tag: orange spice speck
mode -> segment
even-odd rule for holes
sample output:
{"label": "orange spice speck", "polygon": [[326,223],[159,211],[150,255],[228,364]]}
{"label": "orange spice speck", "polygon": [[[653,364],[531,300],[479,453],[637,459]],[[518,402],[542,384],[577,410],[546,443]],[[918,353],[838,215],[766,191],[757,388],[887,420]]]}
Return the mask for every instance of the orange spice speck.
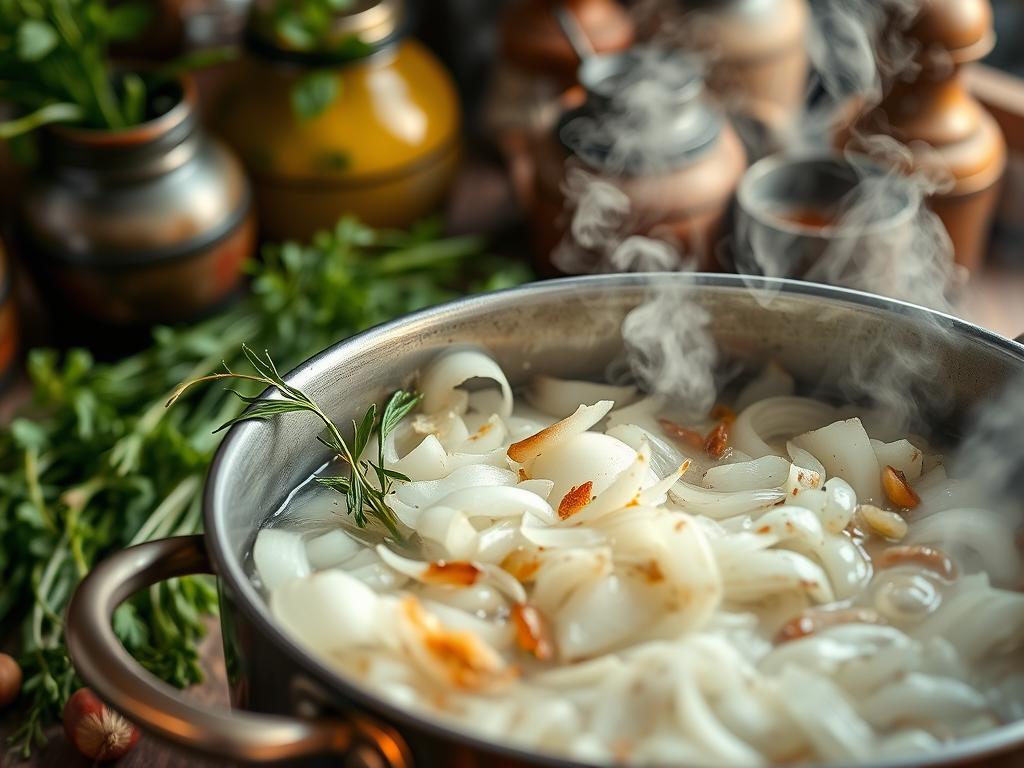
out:
{"label": "orange spice speck", "polygon": [[541,661],[551,660],[555,654],[555,646],[549,626],[541,613],[534,607],[523,604],[515,604],[511,611],[511,617],[515,628],[516,640],[518,647],[534,656]]}
{"label": "orange spice speck", "polygon": [[728,445],[728,424],[723,421],[710,431],[704,442],[704,449],[707,454],[716,460],[721,458],[725,455]]}
{"label": "orange spice speck", "polygon": [[575,514],[592,501],[591,493],[593,486],[592,481],[588,481],[579,486],[574,486],[563,498],[560,502],[557,511],[560,519],[565,520]]}
{"label": "orange spice speck", "polygon": [[914,509],[920,502],[920,497],[910,486],[903,472],[888,464],[882,472],[882,484],[888,498],[895,506],[905,509]]}
{"label": "orange spice speck", "polygon": [[423,576],[423,581],[429,584],[464,587],[473,585],[483,573],[478,567],[467,561],[453,561],[449,562],[441,560],[429,564]]}

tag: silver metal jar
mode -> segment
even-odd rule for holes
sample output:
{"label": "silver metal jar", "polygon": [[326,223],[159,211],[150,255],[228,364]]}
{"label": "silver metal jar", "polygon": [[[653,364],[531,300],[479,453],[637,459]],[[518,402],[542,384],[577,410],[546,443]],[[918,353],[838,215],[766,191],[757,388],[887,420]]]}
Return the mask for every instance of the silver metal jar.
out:
{"label": "silver metal jar", "polygon": [[249,184],[238,161],[224,145],[208,136],[198,123],[196,89],[190,77],[168,83],[153,99],[166,99],[172,106],[157,118],[117,132],[63,127],[46,128],[40,135],[40,162],[19,205],[16,227],[17,252],[33,273],[48,310],[74,330],[84,320],[97,328],[116,331],[190,319],[202,315],[228,300],[240,285],[242,265],[255,249],[255,231]]}

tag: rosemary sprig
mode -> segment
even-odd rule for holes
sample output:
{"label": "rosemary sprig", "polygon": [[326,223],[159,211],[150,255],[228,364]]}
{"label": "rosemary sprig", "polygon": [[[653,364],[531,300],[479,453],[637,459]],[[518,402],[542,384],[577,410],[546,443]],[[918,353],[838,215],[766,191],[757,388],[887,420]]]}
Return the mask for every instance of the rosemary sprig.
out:
{"label": "rosemary sprig", "polygon": [[[250,406],[241,414],[228,420],[215,431],[219,432],[237,423],[252,420],[266,420],[280,414],[294,412],[311,412],[326,425],[326,436],[317,436],[319,440],[350,468],[350,475],[317,478],[317,482],[345,495],[348,512],[359,527],[366,527],[371,516],[384,526],[394,538],[401,540],[397,517],[385,500],[395,480],[409,481],[407,476],[385,467],[383,447],[387,438],[404,418],[419,402],[420,394],[397,390],[386,403],[378,425],[376,403],[371,405],[360,422],[352,421],[353,432],[351,445],[342,435],[336,424],[306,393],[284,381],[268,351],[261,356],[243,343],[242,352],[256,374],[235,373],[225,365],[225,371],[197,378],[181,384],[166,405],[171,406],[187,389],[198,383],[228,379],[258,382],[277,391],[283,399],[264,399],[229,390]],[[377,463],[361,457],[375,432],[378,437]]]}

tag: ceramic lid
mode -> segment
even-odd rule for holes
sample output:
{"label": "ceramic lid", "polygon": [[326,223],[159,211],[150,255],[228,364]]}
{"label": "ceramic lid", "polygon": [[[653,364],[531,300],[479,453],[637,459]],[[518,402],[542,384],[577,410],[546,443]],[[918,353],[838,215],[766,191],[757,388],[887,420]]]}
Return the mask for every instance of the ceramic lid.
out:
{"label": "ceramic lid", "polygon": [[587,93],[587,101],[582,107],[566,114],[558,124],[558,135],[565,148],[592,167],[629,175],[661,172],[689,164],[717,139],[722,129],[724,118],[704,97],[703,70],[697,57],[654,47],[636,46],[623,52],[592,56],[579,69],[579,79]]}

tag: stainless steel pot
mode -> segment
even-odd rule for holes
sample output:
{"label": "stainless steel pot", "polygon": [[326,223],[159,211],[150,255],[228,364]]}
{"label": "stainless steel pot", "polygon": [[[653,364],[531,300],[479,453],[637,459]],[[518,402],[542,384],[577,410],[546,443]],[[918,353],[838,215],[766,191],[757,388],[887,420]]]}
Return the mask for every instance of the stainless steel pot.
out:
{"label": "stainless steel pot", "polygon": [[[346,766],[460,766],[573,765],[488,743],[396,708],[332,670],[289,639],[277,625],[247,575],[252,544],[264,517],[327,456],[316,450],[316,419],[293,414],[270,423],[246,423],[230,430],[211,467],[205,494],[205,535],[151,542],[120,552],[95,568],[81,585],[69,607],[66,635],[70,654],[83,679],[105,699],[147,730],[196,750],[237,760],[263,762],[278,759],[296,765],[325,752],[346,753]],[[883,343],[890,350],[917,343],[935,352],[935,367],[920,374],[950,393],[949,430],[975,404],[1024,371],[1024,346],[952,317],[862,293],[794,281],[745,279],[728,275],[633,274],[560,280],[457,301],[373,329],[326,350],[289,374],[288,382],[307,391],[336,419],[346,419],[404,382],[439,350],[458,343],[480,344],[494,354],[514,383],[541,369],[557,375],[597,376],[622,347],[619,331],[624,315],[643,300],[651,289],[688,291],[711,315],[711,325],[722,352],[746,358],[774,358],[803,379],[825,384],[843,368],[823,365],[829,360],[847,363]],[[134,592],[160,580],[203,571],[219,576],[225,649],[235,711],[219,712],[199,707],[141,670],[118,643],[110,625],[113,609]],[[952,765],[1024,747],[1024,722],[1017,722],[951,746],[939,755],[883,763],[895,767]],[[1020,765],[1024,751],[1018,751],[999,766]],[[337,754],[322,765],[339,765]]]}

